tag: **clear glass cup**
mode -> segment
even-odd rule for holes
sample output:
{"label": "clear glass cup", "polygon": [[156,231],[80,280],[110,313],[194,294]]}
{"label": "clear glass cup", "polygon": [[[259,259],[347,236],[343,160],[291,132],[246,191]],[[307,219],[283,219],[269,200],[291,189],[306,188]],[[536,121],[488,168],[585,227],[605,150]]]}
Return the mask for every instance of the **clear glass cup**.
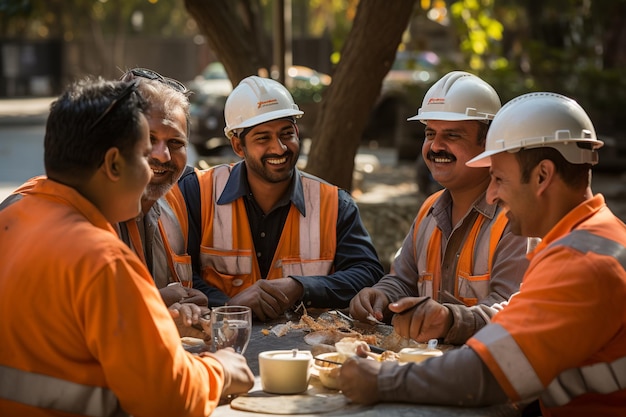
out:
{"label": "clear glass cup", "polygon": [[211,323],[213,350],[216,351],[228,347],[232,347],[238,353],[243,354],[249,342],[252,329],[252,317],[251,308],[244,306],[220,306],[212,309],[211,314]]}

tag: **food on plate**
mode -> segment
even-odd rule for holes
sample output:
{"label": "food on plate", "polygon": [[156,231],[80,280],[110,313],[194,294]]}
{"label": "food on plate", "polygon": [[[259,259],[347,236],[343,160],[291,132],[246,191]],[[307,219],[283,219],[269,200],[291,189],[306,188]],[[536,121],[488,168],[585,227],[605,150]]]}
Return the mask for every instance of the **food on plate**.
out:
{"label": "food on plate", "polygon": [[[326,352],[328,353],[323,353],[316,356],[313,365],[315,370],[314,375],[317,375],[323,386],[330,389],[339,389],[339,384],[338,379],[341,367],[341,363],[346,359],[337,352]],[[336,363],[326,362],[320,359],[331,361]]]}
{"label": "food on plate", "polygon": [[439,349],[436,348],[438,343],[437,339],[430,339],[426,347],[405,348],[401,349],[398,353],[398,358],[400,362],[413,362],[418,363],[423,361],[429,358],[443,355],[443,352]]}
{"label": "food on plate", "polygon": [[371,335],[365,336],[357,332],[348,330],[328,329],[330,330],[321,330],[310,333],[304,336],[304,340],[307,344],[312,345],[322,344],[334,346],[339,341],[347,337],[357,338],[367,340],[366,343],[375,342],[375,336]]}

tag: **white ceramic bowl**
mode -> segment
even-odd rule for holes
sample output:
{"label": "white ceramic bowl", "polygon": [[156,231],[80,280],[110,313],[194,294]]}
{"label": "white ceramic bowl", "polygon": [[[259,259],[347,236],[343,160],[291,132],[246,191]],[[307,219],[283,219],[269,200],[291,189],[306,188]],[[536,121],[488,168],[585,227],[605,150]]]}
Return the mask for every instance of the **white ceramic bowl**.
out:
{"label": "white ceramic bowl", "polygon": [[311,368],[313,357],[310,351],[290,350],[264,351],[258,354],[259,364],[259,369],[263,391],[275,394],[294,394],[301,393],[307,390],[311,373]]}
{"label": "white ceramic bowl", "polygon": [[409,348],[402,348],[398,353],[398,362],[413,362],[418,363],[432,357],[440,356],[444,353],[439,349]]}
{"label": "white ceramic bowl", "polygon": [[[339,383],[338,379],[341,365],[325,362],[318,360],[314,360],[313,366],[323,386],[330,389],[339,389]],[[316,356],[316,358],[326,359],[332,361],[342,363],[346,358],[337,352],[325,352],[327,353],[322,353]]]}

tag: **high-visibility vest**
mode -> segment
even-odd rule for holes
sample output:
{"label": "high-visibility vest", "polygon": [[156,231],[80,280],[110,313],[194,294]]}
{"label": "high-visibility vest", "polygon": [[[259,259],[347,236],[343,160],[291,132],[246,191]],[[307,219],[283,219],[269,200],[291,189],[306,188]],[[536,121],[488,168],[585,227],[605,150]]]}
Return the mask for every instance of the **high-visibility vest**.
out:
{"label": "high-visibility vest", "polygon": [[[512,335],[501,324],[492,324],[475,335],[470,346],[479,351],[486,349],[499,371],[505,379],[508,387],[518,398],[523,399],[540,396],[543,406],[548,408],[564,406],[580,395],[593,393],[609,395],[626,389],[626,356],[617,356],[605,361],[565,370],[553,379],[546,387],[541,383],[540,370],[535,370]],[[597,235],[585,230],[575,230],[564,237],[550,244],[549,247],[566,246],[583,253],[590,252],[614,257],[626,272],[626,247],[608,238]],[[614,343],[624,343],[623,336],[621,340],[617,339]]]}
{"label": "high-visibility vest", "polygon": [[[477,245],[477,237],[485,222],[491,220],[479,213],[471,229],[462,243],[460,255],[458,259],[455,274],[454,296],[468,306],[474,305],[490,293],[489,284],[493,256],[508,222],[504,213],[501,209],[495,220],[491,224],[489,247]],[[445,190],[441,190],[428,197],[422,205],[417,216],[414,230],[413,239],[416,243],[421,236],[430,236],[427,246],[427,250],[417,254],[417,245],[415,245],[416,251],[414,255],[418,266],[425,265],[427,269],[419,271],[418,289],[421,296],[430,296],[437,300],[441,281],[441,249],[442,233],[434,221],[422,225],[422,222],[435,202]]]}
{"label": "high-visibility vest", "polygon": [[[167,262],[173,282],[180,282],[183,286],[191,288],[193,282],[192,275],[191,258],[187,251],[188,219],[185,205],[180,203],[184,201],[179,188],[176,184],[166,195],[155,202],[161,211],[158,221],[159,232],[167,255]],[[128,231],[130,248],[139,256],[143,263],[147,265],[145,253],[138,226],[136,220],[132,219],[124,223]]]}
{"label": "high-visibility vest", "polygon": [[[232,169],[232,165],[220,165],[198,174],[202,202],[211,202],[201,206],[202,238],[200,250],[200,258],[203,279],[211,285],[231,297],[262,278],[255,251],[244,201],[240,199],[228,204],[218,206],[217,202],[224,189]],[[266,279],[274,279],[292,275],[299,276],[326,275],[332,272],[337,242],[336,235],[336,226],[338,215],[338,188],[305,173],[301,173],[306,207],[306,216],[302,215],[293,204],[290,208]]]}

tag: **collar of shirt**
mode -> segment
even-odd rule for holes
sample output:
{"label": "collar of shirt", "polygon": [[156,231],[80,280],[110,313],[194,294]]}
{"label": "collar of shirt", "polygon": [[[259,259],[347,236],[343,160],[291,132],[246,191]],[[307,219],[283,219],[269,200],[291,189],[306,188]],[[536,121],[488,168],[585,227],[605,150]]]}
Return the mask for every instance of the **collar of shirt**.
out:
{"label": "collar of shirt", "polygon": [[[436,220],[439,227],[446,236],[450,235],[454,227],[451,223],[451,214],[452,198],[449,190],[446,189],[433,205],[430,210],[433,216]],[[498,204],[488,204],[486,200],[486,190],[476,199],[471,208],[465,215],[460,223],[461,225],[472,211],[476,211],[489,219],[493,219],[496,214],[498,208]]]}
{"label": "collar of shirt", "polygon": [[[224,190],[218,199],[217,204],[222,205],[231,203],[239,198],[246,196],[250,194],[250,190],[247,178],[247,169],[244,162],[242,161],[233,166]],[[306,213],[304,195],[300,171],[294,167],[294,174],[289,188],[284,198],[278,202],[277,207],[284,205],[288,200],[293,204],[304,217]]]}

